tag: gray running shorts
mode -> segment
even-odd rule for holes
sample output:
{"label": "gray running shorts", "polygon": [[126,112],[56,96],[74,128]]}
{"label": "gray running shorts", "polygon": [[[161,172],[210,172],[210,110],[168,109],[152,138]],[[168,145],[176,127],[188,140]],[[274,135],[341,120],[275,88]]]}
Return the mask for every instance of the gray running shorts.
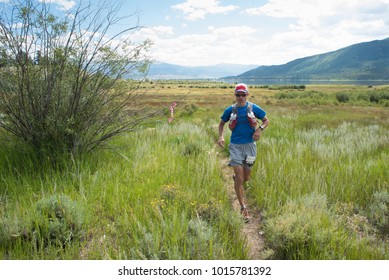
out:
{"label": "gray running shorts", "polygon": [[242,144],[229,144],[230,159],[229,166],[241,166],[243,165],[248,167],[252,167],[255,161],[257,152],[256,145],[255,141],[254,143]]}

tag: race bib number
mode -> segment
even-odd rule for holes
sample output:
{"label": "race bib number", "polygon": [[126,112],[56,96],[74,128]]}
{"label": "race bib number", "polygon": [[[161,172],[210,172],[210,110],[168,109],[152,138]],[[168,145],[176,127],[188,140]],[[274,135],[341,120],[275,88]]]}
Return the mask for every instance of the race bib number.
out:
{"label": "race bib number", "polygon": [[253,156],[247,156],[246,161],[247,164],[254,164],[256,158]]}

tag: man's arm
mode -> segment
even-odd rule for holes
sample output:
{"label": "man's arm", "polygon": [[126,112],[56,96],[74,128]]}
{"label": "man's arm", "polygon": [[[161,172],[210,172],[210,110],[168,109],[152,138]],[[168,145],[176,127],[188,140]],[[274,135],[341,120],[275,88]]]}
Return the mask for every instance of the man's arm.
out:
{"label": "man's arm", "polygon": [[262,119],[262,123],[260,127],[264,128],[262,129],[260,130],[263,130],[268,126],[270,122],[268,118],[266,116]]}
{"label": "man's arm", "polygon": [[220,147],[224,147],[225,143],[224,136],[223,137],[224,131],[224,127],[225,123],[222,119],[219,124],[218,130],[219,134],[218,144]]}
{"label": "man's arm", "polygon": [[262,121],[262,123],[255,131],[253,135],[253,139],[256,141],[258,141],[260,139],[261,133],[269,124],[270,123],[269,119],[265,116],[261,121]]}

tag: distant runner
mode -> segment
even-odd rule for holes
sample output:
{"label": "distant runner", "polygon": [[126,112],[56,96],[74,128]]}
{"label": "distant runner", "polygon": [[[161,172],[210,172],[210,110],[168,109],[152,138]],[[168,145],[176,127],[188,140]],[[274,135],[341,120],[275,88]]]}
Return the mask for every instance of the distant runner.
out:
{"label": "distant runner", "polygon": [[[218,146],[225,147],[225,141],[223,136],[224,130],[224,125],[229,121],[229,127],[232,131],[229,147],[230,157],[229,166],[233,167],[234,173],[234,187],[241,209],[241,213],[245,221],[248,222],[250,218],[248,210],[244,202],[244,193],[243,184],[247,184],[250,178],[251,173],[251,169],[255,161],[257,152],[256,147],[256,142],[261,138],[261,133],[269,124],[269,120],[266,116],[266,112],[257,105],[246,100],[249,94],[247,84],[240,83],[236,85],[235,89],[236,103],[225,109],[219,124],[219,133]],[[257,119],[261,120],[262,123],[257,127]]]}

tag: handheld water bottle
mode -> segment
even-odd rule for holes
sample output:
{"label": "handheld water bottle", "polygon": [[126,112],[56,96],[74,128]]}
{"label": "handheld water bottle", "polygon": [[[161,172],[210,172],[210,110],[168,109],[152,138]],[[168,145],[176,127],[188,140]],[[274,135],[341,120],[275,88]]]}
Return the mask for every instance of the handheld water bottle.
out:
{"label": "handheld water bottle", "polygon": [[231,131],[232,130],[236,127],[237,121],[237,115],[236,113],[232,113],[230,117],[229,127]]}
{"label": "handheld water bottle", "polygon": [[257,120],[254,113],[251,110],[247,115],[249,123],[250,123],[250,126],[255,128],[257,124]]}

